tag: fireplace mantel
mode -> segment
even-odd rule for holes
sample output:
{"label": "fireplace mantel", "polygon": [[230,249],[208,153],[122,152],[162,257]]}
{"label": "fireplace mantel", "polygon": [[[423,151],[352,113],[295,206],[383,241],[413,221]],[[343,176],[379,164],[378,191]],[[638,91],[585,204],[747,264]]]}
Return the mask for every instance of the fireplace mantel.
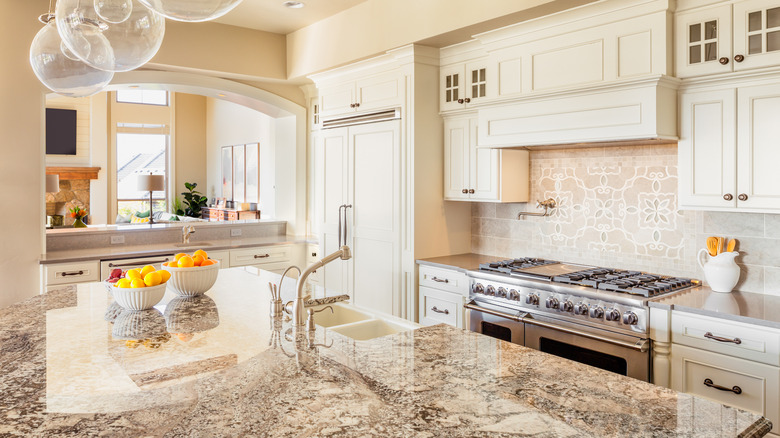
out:
{"label": "fireplace mantel", "polygon": [[46,167],[46,174],[58,174],[61,180],[72,180],[87,179],[89,180],[98,179],[98,173],[101,168],[99,167]]}

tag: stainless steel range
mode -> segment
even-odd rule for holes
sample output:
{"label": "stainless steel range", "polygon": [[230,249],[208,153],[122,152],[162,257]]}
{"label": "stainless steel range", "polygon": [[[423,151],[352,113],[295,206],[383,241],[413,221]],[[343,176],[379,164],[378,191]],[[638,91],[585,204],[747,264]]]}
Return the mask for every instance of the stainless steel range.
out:
{"label": "stainless steel range", "polygon": [[635,271],[604,268],[531,258],[498,261],[480,265],[479,271],[470,271],[470,302],[466,305],[470,330],[574,360],[649,382],[651,373],[648,300],[656,296],[698,286],[699,282],[695,280],[651,274]]}

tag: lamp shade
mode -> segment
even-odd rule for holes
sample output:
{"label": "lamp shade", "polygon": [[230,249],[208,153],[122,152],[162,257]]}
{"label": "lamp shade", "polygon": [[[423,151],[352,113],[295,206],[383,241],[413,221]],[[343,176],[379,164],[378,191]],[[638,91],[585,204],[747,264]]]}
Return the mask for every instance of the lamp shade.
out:
{"label": "lamp shade", "polygon": [[160,191],[164,190],[164,175],[139,174],[137,178],[137,190],[142,191]]}
{"label": "lamp shade", "polygon": [[52,193],[59,192],[59,174],[46,174],[46,192],[50,192]]}

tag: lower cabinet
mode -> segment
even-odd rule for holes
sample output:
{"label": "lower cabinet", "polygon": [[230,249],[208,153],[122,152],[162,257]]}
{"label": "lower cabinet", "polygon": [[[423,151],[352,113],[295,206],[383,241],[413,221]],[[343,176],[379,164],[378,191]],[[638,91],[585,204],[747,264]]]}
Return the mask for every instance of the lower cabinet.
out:
{"label": "lower cabinet", "polygon": [[230,267],[250,266],[273,272],[282,273],[288,266],[292,264],[292,249],[291,245],[272,245],[253,248],[237,249],[230,250]]}
{"label": "lower cabinet", "polygon": [[207,251],[208,257],[211,259],[218,260],[220,263],[220,269],[230,268],[230,250],[215,250],[213,251]]}
{"label": "lower cabinet", "polygon": [[464,273],[458,271],[426,266],[419,266],[419,323],[423,325],[433,325],[443,323],[460,328],[465,328],[465,310],[463,306],[468,296],[468,279]]}
{"label": "lower cabinet", "polygon": [[47,291],[53,289],[72,284],[100,281],[100,262],[96,260],[87,261],[67,263],[51,264],[43,265],[44,269],[44,280]]}

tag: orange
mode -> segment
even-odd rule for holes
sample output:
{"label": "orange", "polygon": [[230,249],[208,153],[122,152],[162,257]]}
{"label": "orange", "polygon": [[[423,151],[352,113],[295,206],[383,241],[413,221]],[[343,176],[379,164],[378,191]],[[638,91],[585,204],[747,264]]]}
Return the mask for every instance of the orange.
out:
{"label": "orange", "polygon": [[131,280],[127,278],[122,278],[117,281],[115,287],[122,288],[129,288],[131,285]]}
{"label": "orange", "polygon": [[178,267],[180,268],[193,267],[194,265],[194,261],[191,256],[185,255],[178,259]]}
{"label": "orange", "polygon": [[131,284],[130,287],[133,288],[142,288],[146,287],[146,286],[143,280],[139,278],[131,280]]}
{"label": "orange", "polygon": [[174,261],[178,261],[181,257],[188,255],[185,253],[176,253],[174,257]]}
{"label": "orange", "polygon": [[142,277],[139,269],[131,269],[126,272],[126,273],[125,277],[130,280],[137,279],[141,279]]}
{"label": "orange", "polygon": [[153,265],[147,265],[143,267],[140,272],[141,277],[144,278],[148,273],[153,272],[156,270]]}
{"label": "orange", "polygon": [[147,274],[146,274],[144,278],[144,282],[146,286],[154,286],[159,285],[162,281],[162,277],[158,271],[154,271]]}
{"label": "orange", "polygon": [[204,260],[208,259],[208,255],[207,252],[201,249],[197,249],[193,254],[193,258],[195,256],[201,256],[203,260]]}
{"label": "orange", "polygon": [[163,266],[168,266],[168,262],[164,262],[160,265]]}
{"label": "orange", "polygon": [[166,282],[170,279],[171,275],[171,274],[169,271],[165,270],[158,270],[160,271],[155,271],[158,272],[160,274],[161,278],[161,283],[165,283]]}
{"label": "orange", "polygon": [[217,263],[217,261],[212,259],[207,259],[202,262],[200,266],[207,266],[212,265]]}
{"label": "orange", "polygon": [[201,266],[202,264],[205,260],[205,258],[199,254],[192,256],[193,261],[195,266]]}

